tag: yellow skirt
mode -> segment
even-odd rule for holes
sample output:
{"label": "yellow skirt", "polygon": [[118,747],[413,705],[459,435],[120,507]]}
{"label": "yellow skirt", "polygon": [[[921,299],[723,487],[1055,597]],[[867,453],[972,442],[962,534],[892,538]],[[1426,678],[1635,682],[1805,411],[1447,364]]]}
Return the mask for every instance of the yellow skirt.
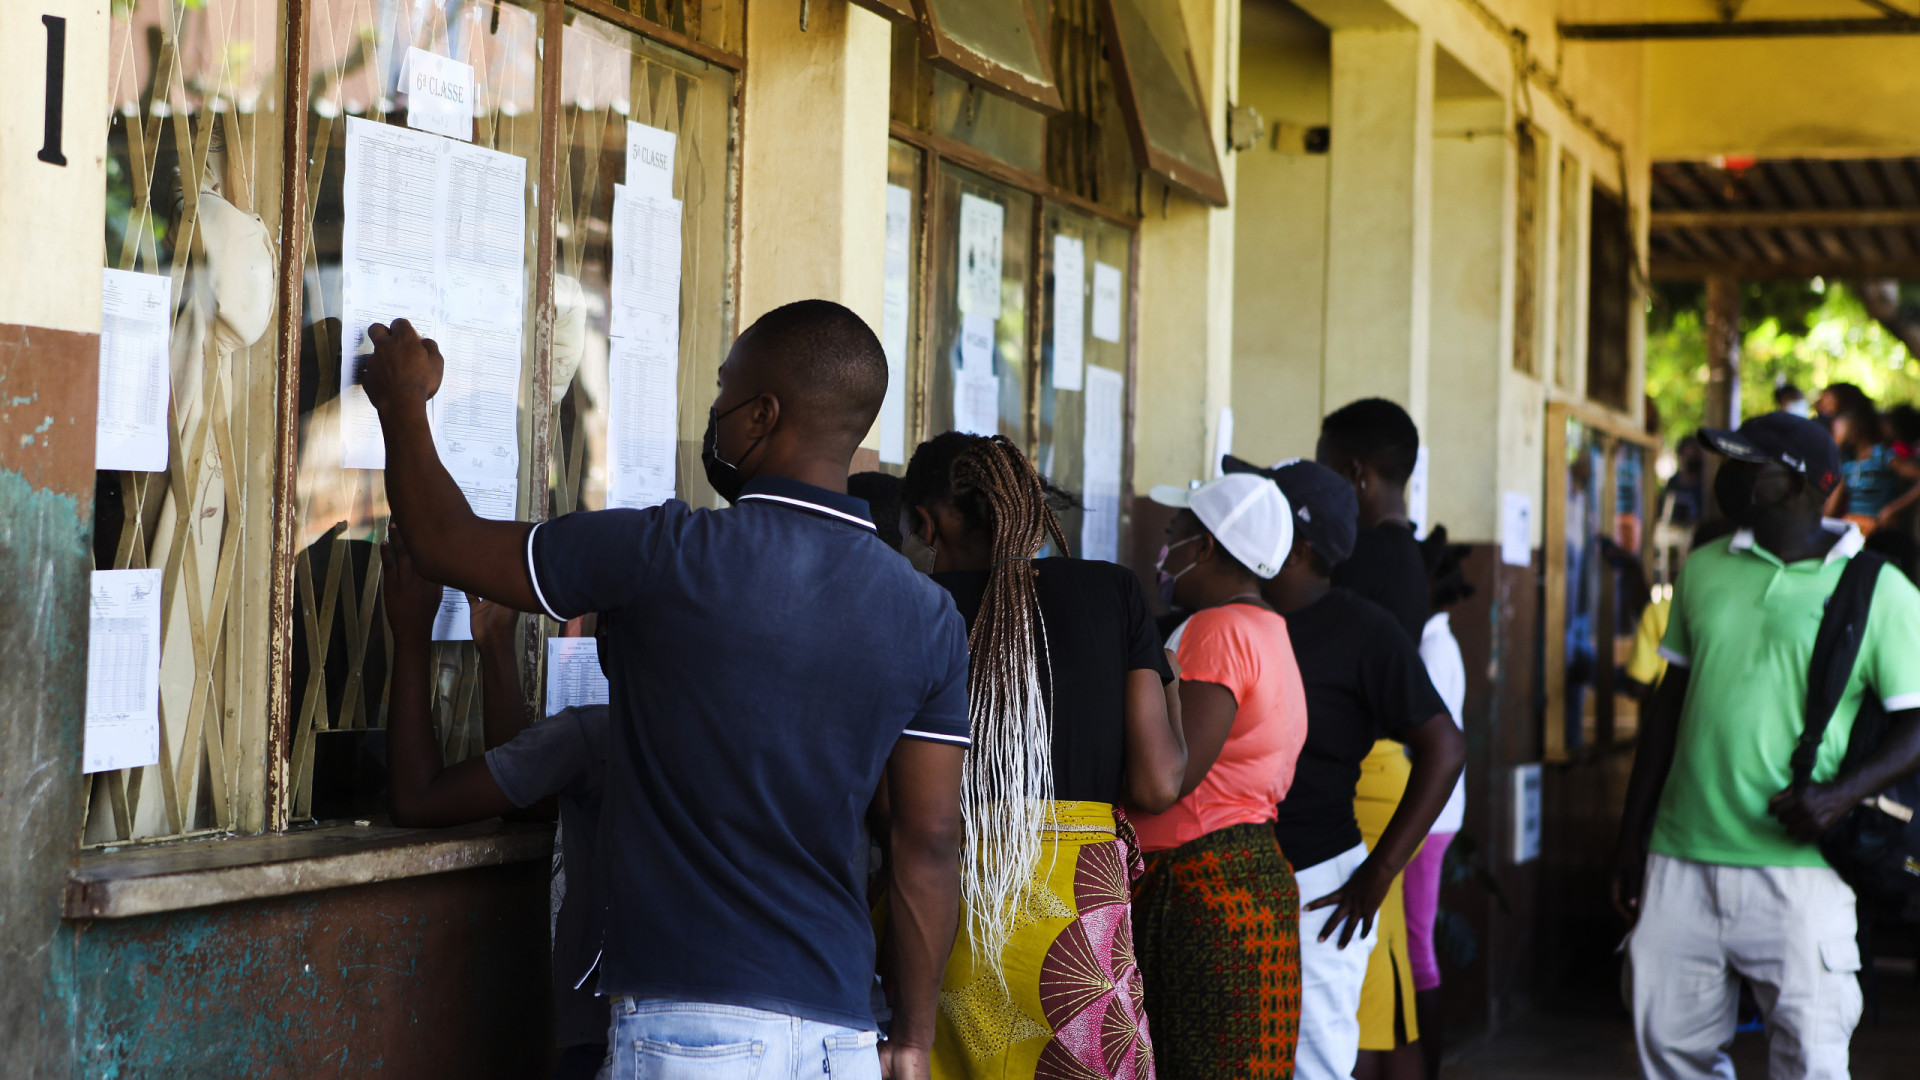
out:
{"label": "yellow skirt", "polygon": [[[1395,1048],[1395,1015],[1397,1006],[1400,1024],[1409,1043],[1419,1038],[1414,1011],[1414,990],[1404,909],[1402,876],[1396,876],[1378,914],[1378,942],[1370,957],[1359,1009],[1361,1050],[1389,1051]],[[1402,744],[1392,740],[1379,740],[1363,763],[1355,798],[1355,813],[1362,835],[1370,850],[1376,846],[1403,796],[1410,776],[1411,763]]]}
{"label": "yellow skirt", "polygon": [[935,1080],[1030,1080],[1037,1075],[1108,1080],[1153,1080],[1153,1059],[1131,929],[1130,892],[1141,863],[1129,826],[1122,834],[1112,805],[1096,802],[1056,801],[1054,827],[1043,832],[1043,849],[1033,880],[1020,900],[1020,914],[1000,960],[1004,980],[975,956],[965,913],[942,981],[931,1067]]}

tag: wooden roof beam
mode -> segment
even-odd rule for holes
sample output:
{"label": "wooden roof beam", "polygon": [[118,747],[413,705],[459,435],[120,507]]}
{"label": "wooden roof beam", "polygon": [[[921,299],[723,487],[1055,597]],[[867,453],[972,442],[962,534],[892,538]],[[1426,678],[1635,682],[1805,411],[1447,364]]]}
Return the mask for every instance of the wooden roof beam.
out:
{"label": "wooden roof beam", "polygon": [[1762,210],[1653,210],[1649,222],[1651,229],[1688,229],[1711,228],[1735,229],[1756,228],[1900,228],[1920,226],[1920,207],[1889,209],[1841,208]]}

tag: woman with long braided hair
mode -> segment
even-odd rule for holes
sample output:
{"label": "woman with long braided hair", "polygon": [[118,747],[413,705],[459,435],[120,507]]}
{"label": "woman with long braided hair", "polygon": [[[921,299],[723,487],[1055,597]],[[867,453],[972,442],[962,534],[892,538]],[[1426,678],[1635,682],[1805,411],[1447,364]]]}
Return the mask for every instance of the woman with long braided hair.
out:
{"label": "woman with long braided hair", "polygon": [[[1021,451],[1005,438],[946,433],[917,448],[902,489],[904,552],[951,592],[969,627],[971,736],[962,794],[965,834],[961,928],[943,980],[932,1067],[936,1078],[1094,1077],[1145,1080],[1154,1076],[1151,1045],[1131,941],[1129,892],[1141,859],[1120,804],[1158,812],[1176,801],[1187,761],[1176,705],[1166,689],[1173,679],[1142,588],[1133,574],[1116,564],[1071,559],[1044,481]],[[1035,558],[1050,541],[1057,557]]]}

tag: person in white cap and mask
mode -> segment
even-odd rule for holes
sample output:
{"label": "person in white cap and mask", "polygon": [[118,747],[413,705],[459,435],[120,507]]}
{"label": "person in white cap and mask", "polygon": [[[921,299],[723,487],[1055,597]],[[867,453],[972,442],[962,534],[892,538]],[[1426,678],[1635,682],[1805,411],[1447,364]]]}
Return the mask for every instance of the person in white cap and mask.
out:
{"label": "person in white cap and mask", "polygon": [[1285,621],[1261,596],[1261,583],[1275,575],[1294,546],[1293,513],[1278,487],[1260,476],[1225,476],[1192,490],[1156,486],[1150,496],[1159,504],[1177,508],[1157,567],[1176,607],[1193,612],[1168,643],[1179,669],[1179,701],[1188,755],[1179,801],[1164,813],[1133,816],[1148,868],[1135,889],[1132,923],[1160,1080],[1291,1074],[1300,1001],[1299,892],[1271,827],[1306,736],[1306,700]]}

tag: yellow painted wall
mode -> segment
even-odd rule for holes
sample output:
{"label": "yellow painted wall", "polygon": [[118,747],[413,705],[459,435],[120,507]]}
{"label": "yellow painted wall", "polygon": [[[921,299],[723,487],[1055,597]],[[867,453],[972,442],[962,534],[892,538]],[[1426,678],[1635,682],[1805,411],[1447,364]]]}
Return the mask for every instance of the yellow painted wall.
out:
{"label": "yellow painted wall", "polygon": [[[752,57],[746,76],[741,167],[739,327],[744,328],[765,311],[800,299],[823,298],[846,304],[878,332],[882,319],[891,33],[885,19],[844,2],[812,3],[808,31],[799,30],[800,0],[757,0],[748,6],[748,35]],[[864,445],[878,449],[877,422]]]}
{"label": "yellow painted wall", "polygon": [[[0,2],[0,100],[8,104],[0,112],[0,322],[90,333],[99,331],[105,183],[105,154],[108,112],[103,105],[107,83],[108,0],[42,0],[38,3]],[[65,81],[62,146],[68,164],[62,167],[39,161],[44,134],[47,34],[41,15],[66,18]]]}
{"label": "yellow painted wall", "polygon": [[1754,41],[1650,43],[1646,48],[1650,105],[1649,149],[1657,158],[1699,158],[1722,154],[1750,154],[1758,156],[1896,156],[1920,153],[1920,36],[1880,38],[1784,39]]}
{"label": "yellow painted wall", "polygon": [[[1211,476],[1218,412],[1232,400],[1235,208],[1215,209],[1176,194],[1162,202],[1159,184],[1149,181],[1148,213],[1141,224],[1134,476],[1134,491]],[[1231,201],[1235,187],[1235,160],[1224,148],[1225,103],[1236,95],[1239,0],[1182,0],[1181,6]]]}
{"label": "yellow painted wall", "polygon": [[[1235,451],[1239,456],[1265,465],[1289,457],[1312,455],[1323,408],[1321,368],[1324,345],[1328,156],[1278,148],[1273,137],[1237,156],[1239,202],[1236,217],[1233,396],[1235,413]],[[1331,57],[1328,31],[1285,0],[1246,0],[1242,18],[1241,101],[1259,111],[1271,126],[1326,126],[1330,118]]]}

